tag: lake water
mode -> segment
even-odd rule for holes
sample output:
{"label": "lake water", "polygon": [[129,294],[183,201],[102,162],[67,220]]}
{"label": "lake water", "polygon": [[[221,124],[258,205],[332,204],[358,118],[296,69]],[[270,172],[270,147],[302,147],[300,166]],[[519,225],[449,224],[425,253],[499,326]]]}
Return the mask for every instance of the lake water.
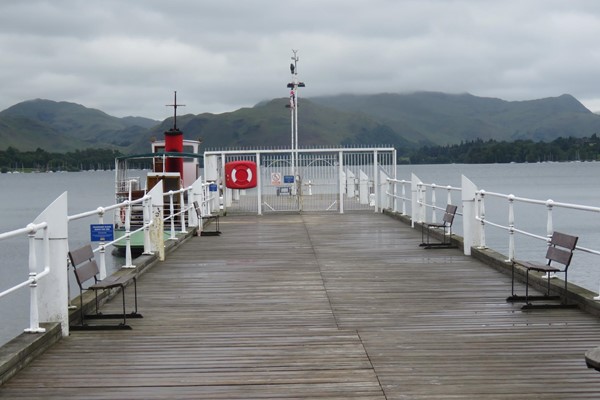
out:
{"label": "lake water", "polygon": [[[551,199],[557,202],[574,203],[598,207],[600,203],[600,162],[583,162],[579,163],[505,164],[470,165],[398,165],[398,179],[410,180],[413,172],[424,182],[460,187],[461,175],[465,175],[481,189],[541,200]],[[44,208],[65,191],[69,192],[68,214],[71,215],[114,203],[114,171],[41,174],[0,174],[0,233],[21,228],[33,220]],[[580,245],[593,249],[600,249],[600,217],[596,214],[559,210],[553,212],[555,230],[580,235]],[[24,280],[27,275],[27,241],[23,239],[0,241],[0,291]],[[0,300],[0,344],[17,335],[28,325],[28,312],[22,310],[29,302],[28,290],[21,290]],[[569,271],[569,280],[598,293],[600,282],[600,257],[578,252]],[[544,236],[546,227],[546,213],[543,207],[522,206],[515,209],[516,227]],[[70,247],[76,247],[89,242],[89,224],[98,222],[96,217],[71,223],[69,227],[70,233]],[[515,254],[519,258],[538,259],[544,255],[544,243],[518,237]],[[507,255],[508,237],[505,232],[489,227],[485,229],[487,246]],[[508,218],[506,202],[486,198],[486,215],[489,220],[505,223]],[[124,263],[122,259],[109,257],[109,270],[113,270]],[[441,205],[445,202],[445,191],[439,190],[437,202]],[[462,234],[461,224],[457,222],[455,232]],[[112,216],[105,216],[105,222],[112,222]],[[78,289],[72,289],[72,295],[78,294]],[[461,199],[455,194],[455,202]]]}
{"label": "lake water", "polygon": [[[114,204],[114,172],[108,171],[90,172],[71,173],[38,173],[0,174],[0,233],[22,228],[35,219],[50,203],[64,192],[68,190],[68,214],[72,215],[104,206]],[[25,280],[28,274],[28,243],[26,238],[14,238],[0,242],[0,292]],[[22,289],[0,299],[0,344],[5,343],[7,339],[20,334],[25,327],[29,326],[29,316],[26,310],[29,306],[29,293],[27,289]],[[69,246],[77,247],[90,242],[89,225],[99,222],[96,216],[69,223]],[[109,256],[107,260],[107,269],[114,270],[114,265],[119,265],[124,262]],[[77,295],[79,290],[73,279],[70,285],[72,295]],[[112,222],[112,215],[104,217],[106,223]]]}

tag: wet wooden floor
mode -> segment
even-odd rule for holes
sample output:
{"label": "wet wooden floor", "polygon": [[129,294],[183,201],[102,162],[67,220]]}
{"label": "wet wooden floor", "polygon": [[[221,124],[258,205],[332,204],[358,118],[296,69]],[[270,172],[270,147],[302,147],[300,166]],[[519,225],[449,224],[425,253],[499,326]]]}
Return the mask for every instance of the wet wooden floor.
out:
{"label": "wet wooden floor", "polygon": [[[521,312],[518,305],[506,304],[511,278],[453,249],[425,250],[419,247],[420,233],[385,215],[366,213],[335,213],[221,218],[221,237],[195,237],[139,279],[140,310],[145,318],[130,321],[133,331],[74,332],[0,388],[0,398],[26,399],[319,399],[600,399],[600,374],[585,367],[584,352],[600,343],[600,320],[576,310],[540,310]],[[118,310],[120,297],[108,307]]]}

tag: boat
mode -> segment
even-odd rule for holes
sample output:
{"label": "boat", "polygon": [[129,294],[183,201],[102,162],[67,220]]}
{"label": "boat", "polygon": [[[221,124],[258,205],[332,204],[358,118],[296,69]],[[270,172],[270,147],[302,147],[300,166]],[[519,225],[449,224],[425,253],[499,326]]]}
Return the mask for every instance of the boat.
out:
{"label": "boat", "polygon": [[[118,157],[115,160],[115,194],[116,204],[140,199],[157,184],[162,181],[164,193],[191,186],[200,176],[201,159],[200,148],[201,140],[184,139],[182,131],[177,128],[177,107],[182,105],[177,104],[177,93],[175,93],[174,110],[173,127],[164,133],[164,140],[152,140],[150,153],[137,154]],[[127,207],[122,207],[114,216],[114,228],[115,241],[126,234],[126,227]],[[131,207],[129,232],[133,232],[143,226],[143,207],[140,203]],[[137,231],[130,236],[130,243],[132,254],[142,254],[144,247],[144,231]],[[126,240],[120,240],[114,244],[116,253],[120,255],[124,254],[126,246]],[[166,195],[164,208],[165,218],[169,217],[170,209],[170,199]],[[173,196],[174,213],[179,213],[179,196]],[[176,225],[180,224],[179,219],[175,217]],[[169,234],[164,234],[166,240]]]}

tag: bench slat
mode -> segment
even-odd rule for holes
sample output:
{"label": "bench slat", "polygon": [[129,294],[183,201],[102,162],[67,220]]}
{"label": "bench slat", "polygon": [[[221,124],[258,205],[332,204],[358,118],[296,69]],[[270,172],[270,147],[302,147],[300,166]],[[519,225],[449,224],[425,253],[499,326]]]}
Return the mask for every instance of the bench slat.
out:
{"label": "bench slat", "polygon": [[88,244],[75,250],[69,252],[69,256],[72,266],[76,266],[82,263],[87,260],[93,259],[94,257],[93,251],[91,245]]}
{"label": "bench slat", "polygon": [[95,277],[99,272],[97,264],[94,260],[88,260],[73,270],[75,274],[79,285],[82,290],[83,288],[83,284],[90,279]]}

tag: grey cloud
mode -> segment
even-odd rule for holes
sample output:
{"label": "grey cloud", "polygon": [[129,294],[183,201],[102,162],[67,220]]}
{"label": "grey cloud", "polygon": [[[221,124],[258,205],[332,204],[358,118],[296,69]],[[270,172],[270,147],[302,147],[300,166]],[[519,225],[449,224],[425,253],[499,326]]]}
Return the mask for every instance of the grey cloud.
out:
{"label": "grey cloud", "polygon": [[596,87],[600,68],[600,50],[596,43],[600,33],[600,2],[544,0],[517,1],[461,0],[428,0],[320,1],[284,2],[276,0],[240,1],[160,1],[154,0],[85,2],[73,0],[0,2],[0,48],[3,59],[0,65],[0,110],[31,97],[73,101],[120,116],[131,115],[165,118],[170,112],[164,106],[175,89],[187,106],[185,111],[194,113],[231,111],[270,98],[286,96],[291,48],[300,50],[299,76],[308,84],[300,96],[346,93],[408,92],[418,90],[436,90],[457,93],[465,92],[510,100],[524,100],[570,93],[594,110],[600,110],[600,93]]}

